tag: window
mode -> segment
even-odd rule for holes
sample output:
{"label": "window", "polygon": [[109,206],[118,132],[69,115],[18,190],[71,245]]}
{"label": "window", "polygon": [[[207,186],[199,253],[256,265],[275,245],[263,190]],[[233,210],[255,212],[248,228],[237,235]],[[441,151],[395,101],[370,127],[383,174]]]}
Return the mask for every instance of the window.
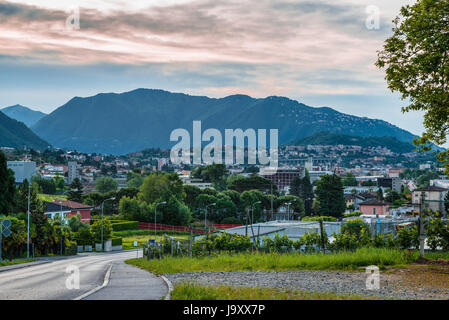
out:
{"label": "window", "polygon": [[376,208],[373,208],[373,215],[377,214],[376,213]]}

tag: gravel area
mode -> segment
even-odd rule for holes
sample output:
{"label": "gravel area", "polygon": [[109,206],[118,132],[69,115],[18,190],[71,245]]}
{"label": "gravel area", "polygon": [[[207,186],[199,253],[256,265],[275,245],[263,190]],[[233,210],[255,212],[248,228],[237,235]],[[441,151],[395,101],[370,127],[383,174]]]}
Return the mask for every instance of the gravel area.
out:
{"label": "gravel area", "polygon": [[360,272],[338,272],[316,271],[234,271],[232,272],[199,272],[187,273],[165,274],[166,277],[175,284],[183,282],[191,282],[203,285],[224,285],[248,287],[265,287],[283,289],[294,289],[311,292],[331,292],[339,294],[349,294],[367,296],[374,296],[386,299],[449,299],[448,294],[437,290],[418,288],[405,288],[402,286],[396,285],[396,281],[388,274],[380,274],[380,290],[368,290],[366,287],[367,274]]}

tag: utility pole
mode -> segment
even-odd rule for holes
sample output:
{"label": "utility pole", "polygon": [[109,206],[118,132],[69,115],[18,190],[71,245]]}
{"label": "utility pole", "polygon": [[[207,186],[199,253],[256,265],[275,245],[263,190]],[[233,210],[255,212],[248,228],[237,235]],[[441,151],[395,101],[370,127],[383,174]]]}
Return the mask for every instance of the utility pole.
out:
{"label": "utility pole", "polygon": [[115,197],[107,199],[102,202],[102,207],[101,224],[101,241],[102,251],[104,250],[103,235],[103,224],[104,208],[104,203],[107,201],[114,201],[115,199]]}
{"label": "utility pole", "polygon": [[30,184],[28,184],[28,202],[27,223],[27,260],[29,260],[29,255],[30,237]]}
{"label": "utility pole", "polygon": [[424,227],[424,220],[423,216],[424,206],[425,192],[422,192],[421,195],[420,211],[419,218],[419,241],[420,257],[423,258],[424,258],[424,246],[425,242]]}
{"label": "utility pole", "polygon": [[190,229],[189,246],[189,250],[190,258],[192,258],[192,246],[193,236],[192,232],[193,232],[192,228],[192,224],[190,224],[189,229]]}
{"label": "utility pole", "polygon": [[62,197],[61,195],[60,206],[60,219],[61,231],[60,248],[60,253],[61,257],[63,253],[63,228],[62,221],[63,217],[62,219],[63,214],[62,209]]}
{"label": "utility pole", "polygon": [[274,216],[273,203],[273,183],[270,183],[271,200],[271,219],[274,220]]}

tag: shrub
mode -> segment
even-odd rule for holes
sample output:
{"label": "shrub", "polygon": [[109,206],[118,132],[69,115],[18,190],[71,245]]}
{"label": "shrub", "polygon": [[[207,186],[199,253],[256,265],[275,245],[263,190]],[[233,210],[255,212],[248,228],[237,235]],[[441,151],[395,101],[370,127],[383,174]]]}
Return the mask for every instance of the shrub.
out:
{"label": "shrub", "polygon": [[429,222],[426,228],[427,240],[428,245],[432,250],[436,250],[439,246],[444,251],[449,251],[449,227],[448,222],[444,222],[441,218],[439,213],[436,213],[435,217],[430,217]]}
{"label": "shrub", "polygon": [[[91,227],[91,232],[94,239],[95,243],[100,243],[101,241],[101,228],[102,224],[101,221],[96,221]],[[108,220],[103,220],[103,240],[106,240],[111,239],[112,230],[112,226],[110,221]]]}
{"label": "shrub", "polygon": [[137,230],[139,225],[139,222],[137,221],[124,221],[122,222],[112,222],[112,230],[115,231],[136,230]]}
{"label": "shrub", "polygon": [[331,243],[329,247],[334,250],[354,250],[361,247],[371,245],[371,231],[368,224],[361,219],[353,219],[355,220],[348,221],[343,224],[341,228],[341,232],[337,234],[334,233],[335,242]]}
{"label": "shrub", "polygon": [[232,234],[222,233],[218,235],[214,234],[206,238],[202,238],[201,240],[195,241],[193,245],[194,251],[198,254],[209,252],[214,250],[221,251],[238,252],[248,250],[251,246],[251,242],[249,237],[236,234]]}
{"label": "shrub", "polygon": [[221,220],[221,224],[241,224],[241,222],[238,218],[232,217],[227,217]]}
{"label": "shrub", "polygon": [[417,248],[419,247],[419,243],[417,226],[415,225],[411,227],[404,227],[400,228],[397,232],[397,245],[402,249]]}
{"label": "shrub", "polygon": [[346,217],[351,217],[358,216],[362,215],[362,212],[356,211],[357,212],[352,212],[346,213],[345,212],[344,217],[348,218]]}
{"label": "shrub", "polygon": [[93,237],[90,231],[90,228],[86,227],[82,228],[80,228],[79,231],[74,233],[74,239],[77,243],[79,245],[92,245],[93,241]]}
{"label": "shrub", "polygon": [[66,245],[65,254],[68,255],[76,255],[78,252],[77,243],[71,242],[67,247]]}
{"label": "shrub", "polygon": [[112,246],[118,246],[122,245],[122,238],[120,237],[112,237]]}

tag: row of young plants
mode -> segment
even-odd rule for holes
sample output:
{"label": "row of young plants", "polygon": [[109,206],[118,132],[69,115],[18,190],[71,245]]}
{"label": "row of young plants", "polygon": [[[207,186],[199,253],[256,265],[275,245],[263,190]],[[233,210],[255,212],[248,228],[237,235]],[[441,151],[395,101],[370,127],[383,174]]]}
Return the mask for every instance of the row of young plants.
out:
{"label": "row of young plants", "polygon": [[[356,219],[347,222],[342,225],[341,232],[333,234],[333,241],[330,241],[328,235],[324,232],[323,238],[320,233],[306,233],[295,241],[291,239],[286,235],[275,234],[274,238],[264,237],[262,241],[256,241],[253,245],[249,237],[242,235],[233,235],[224,233],[220,234],[213,234],[200,240],[194,242],[193,247],[193,255],[206,255],[216,252],[225,252],[234,253],[247,251],[252,248],[278,252],[283,252],[294,251],[311,253],[312,252],[321,251],[323,246],[329,251],[355,250],[364,247],[386,248],[393,249],[419,249],[418,228],[417,224],[396,229],[396,233],[372,235],[370,226],[361,219]],[[425,231],[427,239],[427,243],[432,250],[439,248],[445,251],[449,250],[449,232],[448,223],[444,221],[438,216],[433,216],[425,225]]]}

